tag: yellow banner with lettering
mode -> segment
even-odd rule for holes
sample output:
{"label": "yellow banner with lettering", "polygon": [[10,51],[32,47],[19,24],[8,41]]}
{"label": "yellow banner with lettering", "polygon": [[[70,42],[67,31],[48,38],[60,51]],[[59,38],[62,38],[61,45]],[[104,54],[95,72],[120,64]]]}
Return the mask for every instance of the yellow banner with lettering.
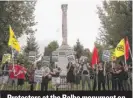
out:
{"label": "yellow banner with lettering", "polygon": [[9,27],[9,31],[10,35],[8,45],[10,46],[19,52],[20,51],[20,47],[19,42],[18,42],[12,29],[10,25]]}
{"label": "yellow banner with lettering", "polygon": [[124,37],[118,44],[116,48],[115,49],[115,56],[118,57],[123,56],[125,53],[125,44]]}

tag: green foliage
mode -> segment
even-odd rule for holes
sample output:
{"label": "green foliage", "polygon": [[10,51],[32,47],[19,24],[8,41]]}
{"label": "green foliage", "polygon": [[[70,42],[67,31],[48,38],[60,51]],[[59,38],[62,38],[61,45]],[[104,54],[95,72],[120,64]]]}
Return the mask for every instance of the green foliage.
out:
{"label": "green foliage", "polygon": [[132,33],[132,6],[130,1],[103,1],[103,7],[98,7],[98,14],[101,21],[101,28],[98,30],[100,30],[99,34],[99,38],[98,36],[97,41],[101,42],[102,47],[106,46],[106,48],[115,48],[121,39],[126,37],[127,36],[129,40],[129,43],[132,51],[132,35],[131,37]]}
{"label": "green foliage", "polygon": [[74,47],[74,51],[76,51],[76,58],[79,59],[83,54],[84,49],[83,44],[82,46],[79,40],[80,39],[77,39],[76,45]]}
{"label": "green foliage", "polygon": [[45,56],[50,56],[52,52],[56,50],[59,46],[58,42],[57,41],[53,41],[49,43],[47,47],[46,46],[44,52],[45,50],[44,55]]}
{"label": "green foliage", "polygon": [[28,56],[30,51],[35,51],[36,53],[36,59],[37,61],[40,56],[39,51],[39,47],[33,34],[31,34],[27,39],[27,45],[25,46],[24,51],[27,55]]}
{"label": "green foliage", "polygon": [[85,48],[83,51],[83,56],[89,57],[88,58],[88,60],[91,61],[92,54],[89,49]]}
{"label": "green foliage", "polygon": [[32,27],[36,24],[34,20],[35,17],[33,13],[34,13],[35,7],[36,2],[30,1],[31,2],[27,1],[29,2],[23,1],[1,1],[0,4],[0,36],[1,34],[0,39],[0,51],[2,55],[5,52],[10,50],[7,45],[9,37],[9,25],[11,25],[14,31],[17,38],[22,36],[25,32],[25,34],[34,33],[35,30],[32,29]]}
{"label": "green foliage", "polygon": [[31,63],[28,61],[28,57],[27,56],[23,54],[19,54],[17,58],[17,61],[21,62],[19,63],[24,63],[24,65],[26,68],[30,68],[29,67]]}
{"label": "green foliage", "polygon": [[116,46],[121,39],[127,36],[128,36],[130,44],[131,46],[131,42],[132,36],[131,37],[132,31],[132,13],[129,9],[129,6],[127,1],[103,1],[103,8],[99,7],[98,8],[98,14],[101,21],[101,25],[102,25],[100,29],[100,33],[99,40],[101,41],[109,46],[111,46],[116,47]]}

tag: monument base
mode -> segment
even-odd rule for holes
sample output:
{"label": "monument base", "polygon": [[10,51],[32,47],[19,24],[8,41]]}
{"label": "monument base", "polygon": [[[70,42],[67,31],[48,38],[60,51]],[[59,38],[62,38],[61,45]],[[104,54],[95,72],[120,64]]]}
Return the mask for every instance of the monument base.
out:
{"label": "monument base", "polygon": [[[67,74],[67,66],[69,62],[68,60],[68,56],[70,55],[75,55],[75,51],[68,45],[61,45],[57,50],[52,53],[52,60],[53,59],[55,59],[53,57],[56,57],[57,59],[56,63],[59,68],[60,66],[61,70],[62,70],[60,75],[62,76],[66,76]],[[73,58],[74,60],[76,59],[74,58]],[[73,57],[74,57],[75,56],[73,56]],[[53,62],[54,62],[55,61],[53,61]]]}

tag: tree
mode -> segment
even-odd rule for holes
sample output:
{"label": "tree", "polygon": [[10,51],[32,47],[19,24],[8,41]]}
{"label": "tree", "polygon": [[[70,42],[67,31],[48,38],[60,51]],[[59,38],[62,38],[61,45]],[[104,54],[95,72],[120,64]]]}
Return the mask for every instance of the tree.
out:
{"label": "tree", "polygon": [[58,42],[57,41],[53,41],[49,43],[47,47],[46,46],[44,52],[45,50],[44,55],[45,56],[50,56],[52,52],[56,50],[59,46]]}
{"label": "tree", "polygon": [[99,40],[103,42],[104,43],[109,46],[116,47],[116,46],[121,39],[127,36],[128,36],[130,45],[131,48],[132,42],[131,44],[132,40],[132,35],[131,37],[132,31],[132,13],[130,9],[129,11],[129,3],[131,2],[127,1],[103,1],[103,9],[102,7],[98,7],[98,14],[101,21],[101,25],[102,25],[100,29],[99,28],[100,32],[99,35]]}
{"label": "tree", "polygon": [[35,30],[32,29],[32,27],[36,24],[34,20],[35,17],[33,13],[34,13],[35,7],[36,2],[34,1],[16,1],[18,2],[14,1],[1,1],[0,4],[0,36],[1,34],[0,39],[0,52],[3,53],[8,50],[9,50],[8,46],[7,45],[9,37],[9,25],[11,25],[14,31],[17,38],[22,36],[25,32],[25,34],[34,33]]}
{"label": "tree", "polygon": [[83,56],[89,57],[88,58],[88,60],[91,61],[92,54],[89,49],[85,48],[83,51]]}
{"label": "tree", "polygon": [[[103,43],[107,45],[106,46],[110,47],[115,48],[121,39],[126,37],[126,36],[128,37],[131,50],[132,50],[132,35],[131,37],[132,33],[132,6],[130,1],[103,1],[103,7],[98,7],[98,14],[101,21],[101,29],[100,27],[99,31],[100,29],[99,36],[98,40]],[[130,59],[131,61],[131,58]]]}
{"label": "tree", "polygon": [[33,34],[31,34],[27,39],[27,47],[26,45],[24,51],[27,55],[28,56],[30,51],[35,51],[36,53],[36,59],[37,61],[40,56],[39,51],[39,47]]}
{"label": "tree", "polygon": [[83,50],[84,52],[83,44],[82,46],[79,40],[80,39],[77,39],[76,45],[74,47],[74,51],[76,51],[76,57],[78,60],[78,62],[80,58],[83,54]]}

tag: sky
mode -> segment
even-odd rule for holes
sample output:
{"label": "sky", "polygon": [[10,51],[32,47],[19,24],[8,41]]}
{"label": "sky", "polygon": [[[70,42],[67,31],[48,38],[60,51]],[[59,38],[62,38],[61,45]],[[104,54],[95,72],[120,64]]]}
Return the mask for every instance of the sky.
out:
{"label": "sky", "polygon": [[[35,21],[39,23],[35,26],[37,28],[37,32],[35,34],[36,40],[38,43],[40,48],[40,52],[41,54],[44,50],[44,47],[48,45],[51,41],[55,40],[59,41],[58,42],[60,46],[62,42],[62,15],[61,4],[68,4],[67,16],[67,20],[68,40],[68,46],[69,44],[72,48],[76,43],[77,39],[79,39],[84,48],[89,48],[91,52],[92,51],[94,46],[94,41],[96,40],[96,36],[98,36],[98,34],[100,26],[100,21],[98,17],[97,10],[97,5],[101,6],[101,0],[37,0],[37,3],[35,9]],[[26,37],[21,40],[22,45],[23,43],[24,45],[23,41],[24,41]]]}

